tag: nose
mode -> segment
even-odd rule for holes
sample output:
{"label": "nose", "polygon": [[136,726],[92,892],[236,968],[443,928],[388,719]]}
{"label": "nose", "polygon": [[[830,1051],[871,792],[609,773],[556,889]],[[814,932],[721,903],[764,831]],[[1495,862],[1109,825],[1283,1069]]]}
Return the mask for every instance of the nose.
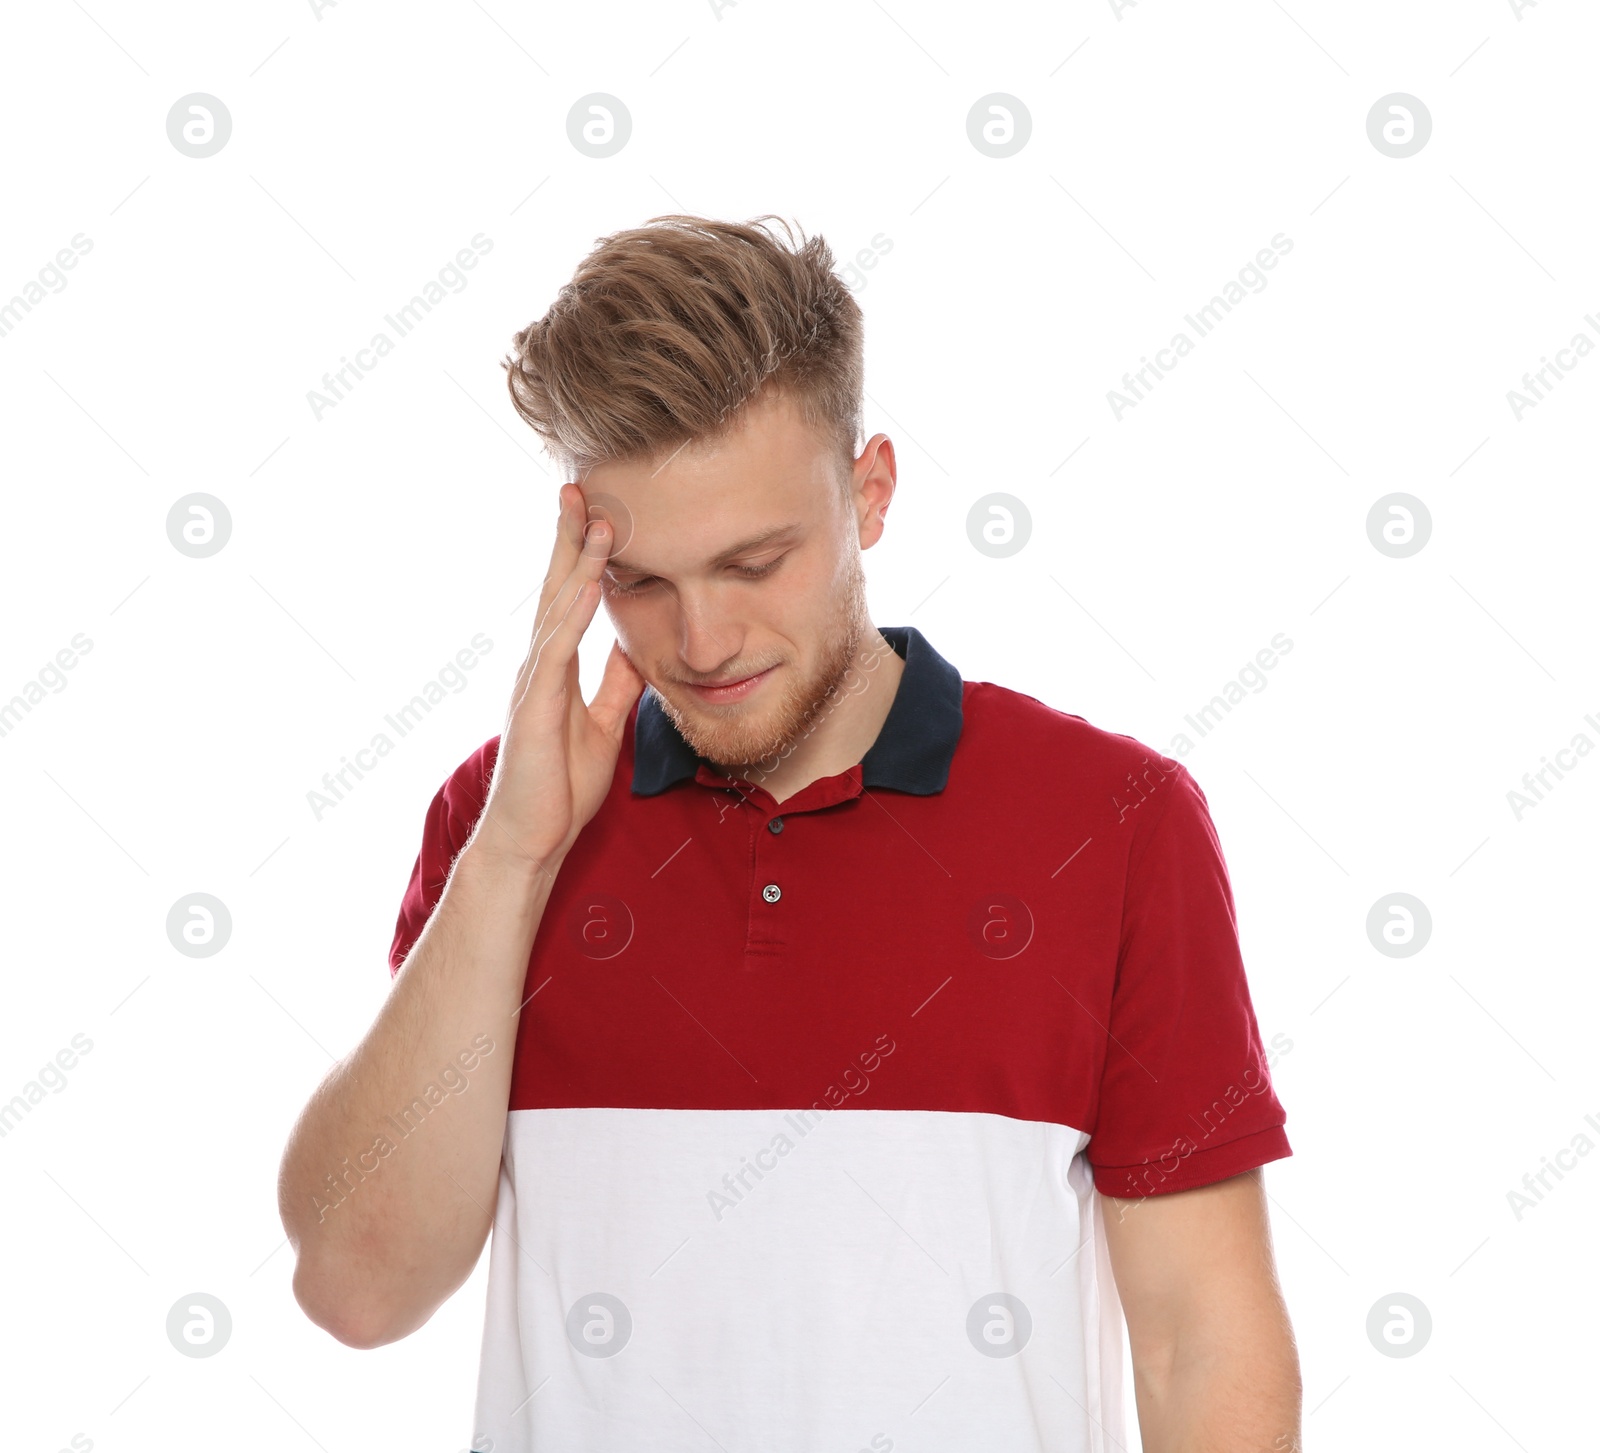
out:
{"label": "nose", "polygon": [[745,627],[726,612],[719,612],[713,598],[716,592],[680,590],[678,598],[678,649],[684,667],[697,676],[713,678],[727,674],[728,667],[737,663],[746,642]]}

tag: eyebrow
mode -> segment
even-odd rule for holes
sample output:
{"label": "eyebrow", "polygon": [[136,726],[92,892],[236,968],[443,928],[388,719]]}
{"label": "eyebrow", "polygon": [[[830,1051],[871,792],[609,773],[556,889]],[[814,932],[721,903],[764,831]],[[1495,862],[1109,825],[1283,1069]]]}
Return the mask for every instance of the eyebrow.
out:
{"label": "eyebrow", "polygon": [[[724,564],[738,556],[767,545],[785,543],[804,532],[804,522],[793,521],[780,525],[770,527],[723,551],[706,563],[710,566]],[[617,557],[610,557],[607,562],[607,569],[630,574],[651,575],[656,573],[641,565],[637,565]]]}

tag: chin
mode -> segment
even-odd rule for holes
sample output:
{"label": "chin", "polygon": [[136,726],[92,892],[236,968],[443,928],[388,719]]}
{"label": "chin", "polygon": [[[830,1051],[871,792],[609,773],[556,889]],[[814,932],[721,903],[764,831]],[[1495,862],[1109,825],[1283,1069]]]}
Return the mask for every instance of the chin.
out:
{"label": "chin", "polygon": [[769,706],[752,715],[754,708],[738,705],[711,707],[692,701],[681,706],[668,699],[669,713],[680,734],[699,755],[712,762],[731,766],[757,764],[781,750],[783,742],[774,725],[777,719],[775,708]]}

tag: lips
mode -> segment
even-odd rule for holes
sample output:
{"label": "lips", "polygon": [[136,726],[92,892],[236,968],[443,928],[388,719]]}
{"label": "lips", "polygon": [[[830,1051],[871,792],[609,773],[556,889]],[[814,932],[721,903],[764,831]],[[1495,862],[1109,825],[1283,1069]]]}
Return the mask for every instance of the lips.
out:
{"label": "lips", "polygon": [[691,689],[703,700],[710,702],[725,702],[741,699],[759,686],[775,668],[767,668],[748,677],[712,684],[700,684],[688,683]]}

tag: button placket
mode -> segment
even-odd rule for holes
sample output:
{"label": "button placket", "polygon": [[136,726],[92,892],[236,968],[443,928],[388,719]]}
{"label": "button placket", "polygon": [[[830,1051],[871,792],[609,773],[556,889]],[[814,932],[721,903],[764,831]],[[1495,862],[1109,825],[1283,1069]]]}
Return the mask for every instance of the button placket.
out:
{"label": "button placket", "polygon": [[[776,907],[784,895],[781,883],[761,882],[773,869],[773,864],[762,862],[766,855],[760,843],[760,834],[755,841],[755,870],[758,883],[762,883],[762,902],[767,907]],[[782,939],[786,938],[779,925],[787,915],[775,915],[766,920],[766,932],[771,934],[770,944],[775,951],[781,947]],[[769,841],[784,832],[784,819],[775,815],[765,823]]]}
{"label": "button placket", "polygon": [[[767,904],[774,904],[780,901],[782,894],[780,885],[773,883],[767,883],[762,890],[762,897]],[[766,824],[769,833],[775,836],[781,834],[784,824],[781,816],[773,816]]]}

